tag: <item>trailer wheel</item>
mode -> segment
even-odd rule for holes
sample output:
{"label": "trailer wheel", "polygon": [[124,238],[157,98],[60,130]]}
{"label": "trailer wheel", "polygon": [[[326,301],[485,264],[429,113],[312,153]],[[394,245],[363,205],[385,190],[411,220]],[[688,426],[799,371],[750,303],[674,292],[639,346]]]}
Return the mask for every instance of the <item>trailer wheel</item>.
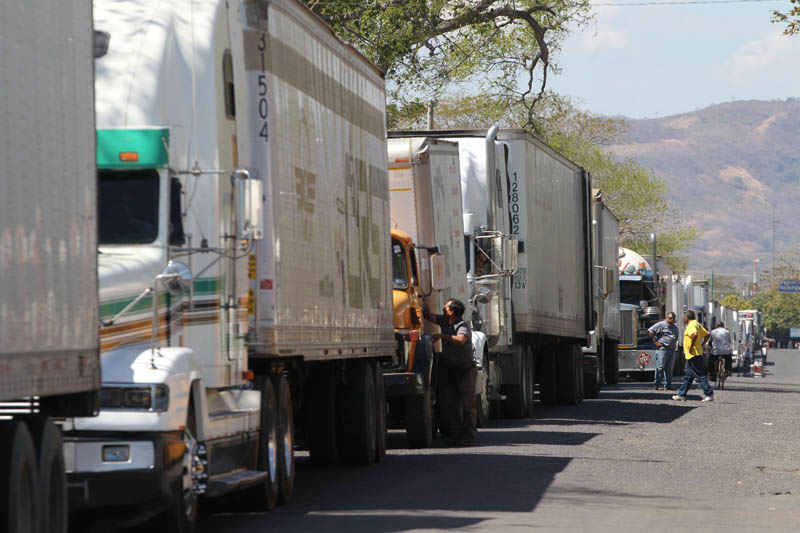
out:
{"label": "trailer wheel", "polygon": [[346,386],[341,388],[341,400],[339,404],[340,426],[342,430],[340,446],[343,460],[348,464],[355,465],[367,465],[372,463],[375,457],[376,441],[375,437],[377,424],[374,373],[373,375],[371,362],[367,360],[355,360],[348,365]]}
{"label": "trailer wheel", "polygon": [[42,509],[40,516],[42,530],[51,533],[67,533],[67,487],[61,433],[49,417],[39,416],[29,421],[29,426],[36,448],[38,463],[40,494]]}
{"label": "trailer wheel", "polygon": [[503,405],[503,413],[506,418],[524,418],[529,416],[532,399],[533,385],[530,381],[530,364],[531,352],[529,346],[514,346],[512,356],[512,368],[518,371],[517,383],[503,386],[503,391],[506,395],[506,399]]}
{"label": "trailer wheel", "polygon": [[604,355],[605,377],[605,382],[610,385],[616,385],[619,381],[619,356],[616,342],[606,340],[604,344]]}
{"label": "trailer wheel", "polygon": [[387,434],[388,430],[387,421],[387,403],[385,395],[385,388],[382,365],[379,362],[375,364],[375,380],[376,412],[377,419],[376,430],[376,453],[375,462],[381,462],[386,455],[387,445]]}
{"label": "trailer wheel", "polygon": [[295,472],[294,447],[294,430],[293,407],[290,385],[286,374],[282,373],[273,376],[273,386],[276,391],[278,420],[278,445],[279,499],[280,503],[289,503],[293,492]]}
{"label": "trailer wheel", "polygon": [[583,379],[582,356],[580,349],[577,345],[569,343],[560,345],[558,360],[558,402],[562,404],[571,405],[576,405],[582,402],[583,396]]}
{"label": "trailer wheel", "polygon": [[553,405],[557,403],[558,399],[558,391],[559,387],[558,382],[557,354],[554,347],[549,347],[548,351],[541,353],[537,372],[541,403],[548,405]]}
{"label": "trailer wheel", "polygon": [[32,437],[25,424],[18,420],[0,422],[0,480],[0,530],[18,533],[39,533],[39,516],[37,487],[38,477],[36,456]]}
{"label": "trailer wheel", "polygon": [[278,418],[278,412],[274,388],[270,379],[260,375],[256,382],[257,387],[261,392],[260,427],[258,441],[258,452],[256,468],[261,471],[269,472],[264,482],[253,487],[245,490],[244,499],[248,507],[260,511],[273,509],[276,505],[279,493]]}
{"label": "trailer wheel", "polygon": [[306,419],[307,425],[308,446],[312,463],[318,466],[336,465],[339,461],[338,432],[339,428],[337,415],[338,385],[335,366],[331,364],[318,363],[311,367],[308,390],[308,402]]}
{"label": "trailer wheel", "polygon": [[490,380],[488,375],[490,370],[488,357],[486,352],[484,351],[482,359],[483,372],[487,375],[484,381],[484,385],[480,391],[476,396],[477,418],[476,424],[478,428],[484,428],[488,427],[490,415],[489,384]]}

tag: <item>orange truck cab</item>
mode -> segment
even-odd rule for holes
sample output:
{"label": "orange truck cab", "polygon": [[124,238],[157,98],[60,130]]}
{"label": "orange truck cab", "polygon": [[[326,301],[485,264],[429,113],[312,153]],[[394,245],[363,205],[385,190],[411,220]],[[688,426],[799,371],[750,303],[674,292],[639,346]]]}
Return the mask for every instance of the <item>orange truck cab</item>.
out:
{"label": "orange truck cab", "polygon": [[440,328],[430,323],[423,325],[422,310],[424,293],[421,287],[416,254],[417,247],[408,234],[398,230],[391,230],[391,247],[395,336],[396,348],[392,363],[384,363],[383,374],[388,407],[388,418],[390,427],[405,428],[411,447],[428,447],[433,439],[433,344],[429,335]]}

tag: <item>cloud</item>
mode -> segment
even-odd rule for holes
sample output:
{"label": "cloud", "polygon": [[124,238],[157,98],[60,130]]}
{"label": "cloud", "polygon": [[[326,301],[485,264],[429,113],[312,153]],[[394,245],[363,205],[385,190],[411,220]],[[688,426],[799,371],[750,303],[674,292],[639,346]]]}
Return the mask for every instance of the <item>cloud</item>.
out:
{"label": "cloud", "polygon": [[783,77],[787,75],[797,76],[787,71],[787,66],[795,64],[797,59],[800,55],[800,39],[789,37],[782,34],[780,29],[775,29],[761,39],[747,42],[734,52],[723,64],[720,69],[723,77],[733,84],[738,85],[751,85],[755,79],[772,78],[776,76]]}
{"label": "cloud", "polygon": [[571,43],[571,52],[577,54],[583,54],[592,55],[605,52],[623,49],[630,45],[630,40],[626,32],[613,29],[604,29],[598,28],[594,31],[590,30],[583,31],[580,38]]}

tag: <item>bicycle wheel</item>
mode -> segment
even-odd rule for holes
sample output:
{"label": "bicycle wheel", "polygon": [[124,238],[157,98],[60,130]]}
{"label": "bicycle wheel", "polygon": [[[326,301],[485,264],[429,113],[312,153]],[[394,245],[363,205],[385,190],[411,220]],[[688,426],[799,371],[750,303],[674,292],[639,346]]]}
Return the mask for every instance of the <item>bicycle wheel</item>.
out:
{"label": "bicycle wheel", "polygon": [[719,390],[724,389],[725,375],[725,362],[724,357],[719,357],[716,364],[717,368],[717,389]]}

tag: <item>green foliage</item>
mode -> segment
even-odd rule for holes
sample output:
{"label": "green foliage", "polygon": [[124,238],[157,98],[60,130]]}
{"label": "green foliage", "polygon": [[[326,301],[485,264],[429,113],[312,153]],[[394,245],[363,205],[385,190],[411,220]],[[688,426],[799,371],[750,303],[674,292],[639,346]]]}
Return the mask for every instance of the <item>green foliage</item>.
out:
{"label": "green foliage", "polygon": [[764,317],[764,325],[768,331],[768,335],[776,337],[788,337],[788,330],[793,327],[800,327],[800,294],[790,293],[782,293],[777,291],[777,285],[749,300],[748,307],[762,310]]}
{"label": "green foliage", "polygon": [[736,310],[748,308],[749,304],[746,300],[737,294],[729,294],[720,300],[720,305],[724,306],[728,308]]}
{"label": "green foliage", "polygon": [[772,10],[772,23],[785,23],[786,25],[783,33],[786,35],[793,35],[800,34],[800,0],[790,0],[793,5],[792,9],[785,11]]}
{"label": "green foliage", "polygon": [[389,102],[398,110],[408,107],[418,110],[419,102],[437,101],[455,86],[468,84],[502,102],[513,102],[523,107],[530,122],[534,107],[544,94],[548,76],[558,70],[551,56],[569,31],[586,23],[590,15],[590,5],[588,0],[425,0],[305,0],[309,7],[325,19],[341,37],[355,46],[387,74]]}

